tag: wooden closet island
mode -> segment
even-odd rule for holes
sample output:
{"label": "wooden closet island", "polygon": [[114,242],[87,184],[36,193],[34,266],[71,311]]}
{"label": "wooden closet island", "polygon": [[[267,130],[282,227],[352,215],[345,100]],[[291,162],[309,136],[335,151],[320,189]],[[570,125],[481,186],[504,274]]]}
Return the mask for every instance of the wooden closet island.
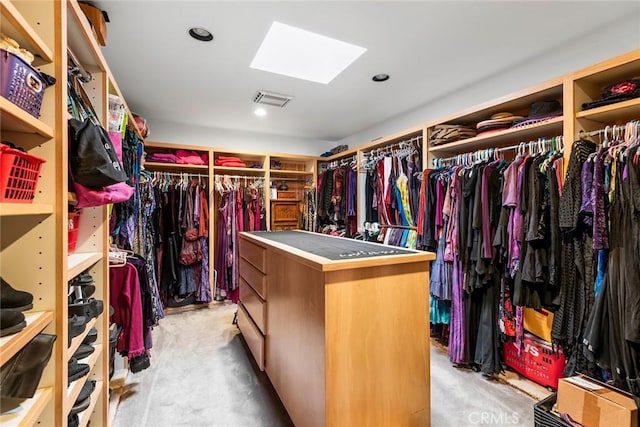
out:
{"label": "wooden closet island", "polygon": [[264,369],[296,426],[430,426],[429,290],[429,268],[435,254],[301,231],[240,232],[240,295],[238,325],[260,369]]}

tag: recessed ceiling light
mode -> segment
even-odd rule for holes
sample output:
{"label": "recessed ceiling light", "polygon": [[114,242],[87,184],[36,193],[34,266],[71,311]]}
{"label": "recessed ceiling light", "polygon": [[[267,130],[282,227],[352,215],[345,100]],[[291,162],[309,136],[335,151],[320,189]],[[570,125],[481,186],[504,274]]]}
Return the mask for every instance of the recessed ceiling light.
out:
{"label": "recessed ceiling light", "polygon": [[383,82],[389,79],[391,77],[387,74],[377,74],[373,76],[372,79],[375,82]]}
{"label": "recessed ceiling light", "polygon": [[190,36],[197,40],[202,41],[212,41],[214,37],[213,37],[212,33],[205,29],[201,27],[191,27],[188,32]]}
{"label": "recessed ceiling light", "polygon": [[254,114],[260,117],[262,117],[266,115],[267,113],[265,109],[261,108],[257,108],[254,110]]}
{"label": "recessed ceiling light", "polygon": [[267,34],[250,65],[251,68],[315,82],[326,84],[332,80],[368,49],[277,22],[273,22]]}

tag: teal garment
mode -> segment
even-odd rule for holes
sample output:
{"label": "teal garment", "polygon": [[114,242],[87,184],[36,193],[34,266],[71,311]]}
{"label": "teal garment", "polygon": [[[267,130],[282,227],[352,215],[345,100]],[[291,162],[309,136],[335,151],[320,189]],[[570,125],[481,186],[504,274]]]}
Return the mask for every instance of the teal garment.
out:
{"label": "teal garment", "polygon": [[451,313],[451,301],[447,300],[441,300],[436,297],[432,294],[430,294],[430,323],[435,324],[444,324],[448,325],[450,323]]}

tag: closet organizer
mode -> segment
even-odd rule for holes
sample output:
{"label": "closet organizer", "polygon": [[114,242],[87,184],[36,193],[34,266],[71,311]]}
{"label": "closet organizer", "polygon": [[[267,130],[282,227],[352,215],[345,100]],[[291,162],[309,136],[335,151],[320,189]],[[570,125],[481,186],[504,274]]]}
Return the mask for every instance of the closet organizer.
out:
{"label": "closet organizer", "polygon": [[[158,254],[162,267],[158,269],[158,281],[166,313],[205,307],[212,301],[230,300],[236,302],[240,297],[238,242],[238,233],[245,231],[266,230],[287,227],[312,229],[315,223],[315,158],[310,156],[282,155],[271,153],[257,153],[222,150],[216,148],[146,141],[145,146],[146,157],[144,165],[155,192],[156,202],[155,215],[160,215],[157,206],[165,206],[158,220],[163,224],[156,229],[154,238],[159,239],[162,255]],[[191,221],[199,230],[200,247],[194,250],[196,262],[186,268],[181,264],[180,257],[185,239],[184,232],[190,227],[189,220],[191,210],[194,214]],[[200,193],[200,200],[193,199],[193,207],[187,203],[190,199],[177,193],[187,188]],[[279,216],[279,206],[286,206],[288,217]],[[174,227],[169,232],[169,238],[163,237],[167,226]],[[176,244],[172,242],[171,233],[176,233]],[[204,229],[208,230],[205,244]],[[145,201],[149,196],[139,195]],[[174,260],[167,264],[161,260]]]}
{"label": "closet organizer", "polygon": [[[424,226],[418,228],[420,248],[437,251],[430,282],[432,332],[447,344],[451,362],[471,366],[487,375],[499,374],[502,361],[515,369],[527,360],[524,343],[532,332],[545,341],[535,341],[553,356],[553,366],[547,365],[531,378],[544,385],[556,388],[559,364],[567,376],[581,371],[599,379],[612,380],[616,386],[639,395],[635,329],[633,319],[638,315],[632,283],[637,283],[640,260],[637,233],[638,120],[640,116],[640,97],[632,95],[625,97],[610,89],[640,73],[640,50],[613,59],[428,124],[428,169],[422,173]],[[534,320],[541,317],[550,318],[543,324]]]}
{"label": "closet organizer", "polygon": [[[21,403],[19,410],[0,415],[0,425],[67,425],[69,413],[86,381],[96,381],[89,406],[78,414],[78,425],[108,425],[108,369],[109,365],[108,316],[109,295],[108,282],[108,216],[106,207],[86,208],[81,212],[75,252],[69,251],[69,223],[68,206],[71,199],[67,192],[68,162],[66,145],[67,137],[67,68],[70,51],[84,68],[91,71],[93,79],[84,85],[101,123],[107,123],[108,93],[116,94],[124,99],[94,37],[88,21],[76,0],[30,2],[2,0],[0,4],[0,31],[10,37],[35,54],[34,67],[56,78],[55,84],[45,89],[39,117],[31,115],[4,97],[0,97],[0,129],[3,141],[11,141],[29,153],[45,160],[41,168],[33,200],[29,203],[0,202],[0,225],[2,229],[1,276],[18,289],[27,291],[33,295],[33,309],[26,313],[27,326],[18,333],[0,338],[0,363],[4,364],[38,334],[44,333],[56,335],[52,356],[45,368],[35,395]],[[94,297],[103,301],[105,311],[85,325],[84,332],[70,340],[68,320],[68,282],[84,271],[88,271],[94,279],[95,290]],[[81,362],[89,366],[89,374],[68,383],[69,361],[92,328],[98,332],[94,352]]]}

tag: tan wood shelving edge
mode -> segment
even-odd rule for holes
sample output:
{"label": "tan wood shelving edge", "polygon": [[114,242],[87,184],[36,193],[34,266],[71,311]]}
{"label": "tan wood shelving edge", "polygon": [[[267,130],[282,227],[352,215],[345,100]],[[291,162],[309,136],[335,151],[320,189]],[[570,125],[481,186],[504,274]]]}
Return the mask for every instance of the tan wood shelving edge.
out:
{"label": "tan wood shelving edge", "polygon": [[151,162],[144,162],[144,167],[149,170],[154,171],[184,170],[186,172],[208,172],[208,166],[206,165],[179,164],[173,163]]}
{"label": "tan wood shelving edge", "polygon": [[43,312],[25,312],[25,318],[27,325],[23,330],[15,334],[0,338],[0,364],[4,364],[53,321],[53,311],[45,311]]}
{"label": "tan wood shelving edge", "polygon": [[556,133],[554,136],[562,135],[563,117],[557,117],[541,123],[531,125],[520,128],[507,129],[503,131],[491,133],[436,146],[430,147],[429,151],[433,153],[458,151],[467,152],[499,145],[505,143],[527,142],[532,138],[538,138],[541,134]]}
{"label": "tan wood shelving edge", "polygon": [[53,129],[42,121],[23,110],[5,98],[0,96],[0,121],[2,124],[3,131],[12,131],[26,133],[34,133],[40,135],[45,138],[52,138],[54,134]]}
{"label": "tan wood shelving edge", "polygon": [[68,255],[68,277],[72,278],[76,276],[102,259],[105,255],[101,252],[87,252],[85,253],[74,253]]}
{"label": "tan wood shelving edge", "polygon": [[640,116],[640,98],[637,98],[625,101],[592,109],[581,111],[575,114],[577,119],[584,118],[597,121],[603,123],[609,123],[613,121],[618,120],[622,117],[632,119]]}
{"label": "tan wood shelving edge", "polygon": [[33,215],[48,215],[53,214],[54,208],[52,204],[42,204],[38,203],[34,204],[28,203],[0,203],[0,216],[10,216]]}
{"label": "tan wood shelving edge", "polygon": [[18,42],[22,48],[28,49],[40,57],[35,59],[34,62],[42,61],[49,62],[53,62],[53,52],[32,27],[23,17],[9,0],[0,0],[0,13],[3,19],[0,25],[0,31]]}
{"label": "tan wood shelving edge", "polygon": [[0,424],[4,427],[30,427],[34,425],[44,410],[51,401],[53,397],[53,387],[42,388],[37,389],[33,397],[24,401],[21,405],[21,409],[19,412],[0,415]]}

